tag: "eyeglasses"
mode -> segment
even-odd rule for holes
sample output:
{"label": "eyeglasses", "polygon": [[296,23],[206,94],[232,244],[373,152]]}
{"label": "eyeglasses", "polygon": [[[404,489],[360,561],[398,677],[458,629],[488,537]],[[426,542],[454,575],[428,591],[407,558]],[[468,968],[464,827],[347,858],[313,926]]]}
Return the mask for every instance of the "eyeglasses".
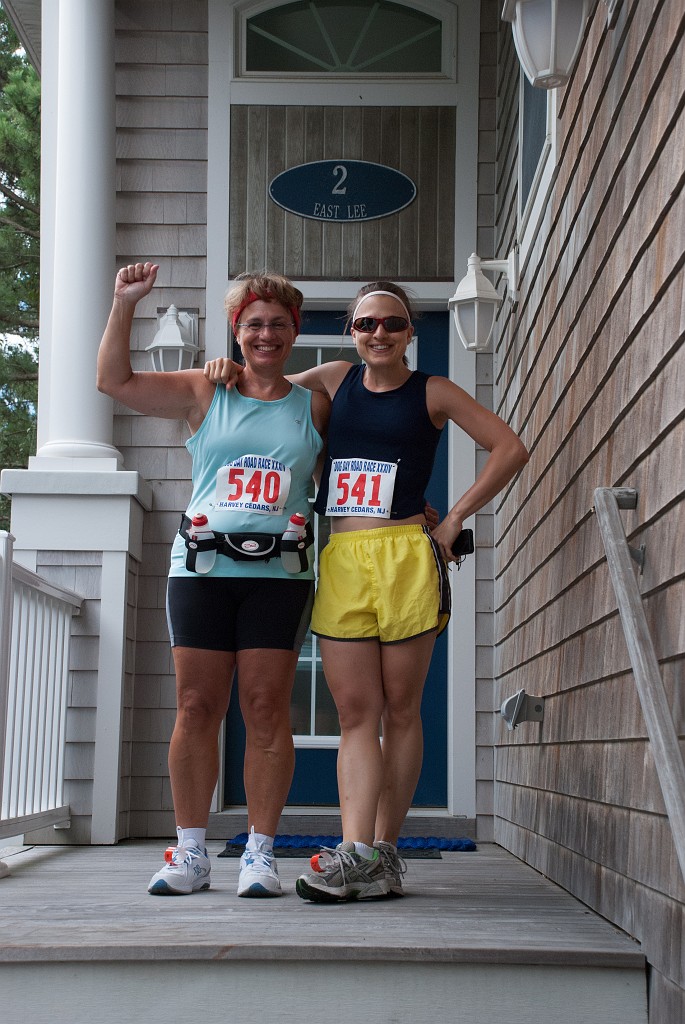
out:
{"label": "eyeglasses", "polygon": [[294,327],[294,322],[275,321],[273,322],[250,321],[245,323],[237,323],[236,326],[244,328],[248,330],[252,333],[258,333],[265,329],[270,329],[277,333],[282,333],[287,331]]}
{"label": "eyeglasses", "polygon": [[400,332],[409,327],[410,321],[404,317],[393,315],[392,316],[380,317],[363,316],[356,319],[352,322],[352,327],[359,332],[364,333],[373,333],[381,324],[387,332],[392,333]]}

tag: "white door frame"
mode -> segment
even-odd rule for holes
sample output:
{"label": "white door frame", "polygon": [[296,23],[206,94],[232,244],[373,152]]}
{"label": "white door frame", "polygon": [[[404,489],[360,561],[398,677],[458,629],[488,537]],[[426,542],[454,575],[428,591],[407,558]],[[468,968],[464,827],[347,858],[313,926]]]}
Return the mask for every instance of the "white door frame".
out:
{"label": "white door frame", "polygon": [[[239,0],[208,0],[209,75],[207,208],[207,277],[205,334],[207,359],[226,354],[228,331],[222,302],[228,283],[229,226],[226,210],[230,186],[230,109],[232,103],[357,105],[360,101],[358,82],[347,80],[310,82],[236,79],[233,74],[236,49],[235,12]],[[455,105],[458,143],[455,154],[455,276],[462,277],[470,253],[476,249],[477,207],[478,93],[479,56],[480,6],[478,0],[453,0],[457,18],[456,48],[458,73],[455,81],[410,82],[393,81],[391,85],[375,80],[364,81],[363,105]],[[453,595],[454,612],[448,631],[448,813],[472,818],[476,815],[475,656],[475,573],[473,557],[463,563]],[[475,444],[462,432],[450,425],[448,499],[452,505],[475,476]],[[346,305],[359,288],[359,281],[297,282],[306,297],[304,308],[338,309]],[[463,349],[450,322],[450,377],[475,397],[475,357]],[[410,282],[419,309],[444,309],[456,284],[414,281]],[[216,797],[219,810],[222,804],[220,790]],[[445,0],[436,0],[435,8],[442,7]],[[422,5],[430,11],[430,1]]]}

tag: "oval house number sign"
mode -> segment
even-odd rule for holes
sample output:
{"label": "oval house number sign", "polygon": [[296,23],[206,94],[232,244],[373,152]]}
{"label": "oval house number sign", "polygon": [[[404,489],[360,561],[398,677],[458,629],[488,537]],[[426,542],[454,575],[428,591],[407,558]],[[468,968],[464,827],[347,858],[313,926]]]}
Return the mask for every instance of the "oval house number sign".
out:
{"label": "oval house number sign", "polygon": [[306,218],[339,223],[357,222],[381,218],[402,210],[412,202],[416,195],[416,186],[409,177],[393,168],[370,162],[355,160],[332,159],[298,165],[280,173],[270,182],[269,195],[274,202],[287,211]]}

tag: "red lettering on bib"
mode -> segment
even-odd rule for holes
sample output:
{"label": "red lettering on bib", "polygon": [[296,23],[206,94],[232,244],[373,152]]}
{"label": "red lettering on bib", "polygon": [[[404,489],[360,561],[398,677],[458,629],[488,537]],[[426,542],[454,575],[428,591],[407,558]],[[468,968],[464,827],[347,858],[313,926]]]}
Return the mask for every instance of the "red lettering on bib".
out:
{"label": "red lettering on bib", "polygon": [[245,455],[220,468],[217,473],[215,501],[213,505],[214,512],[246,511],[266,515],[276,515],[282,513],[286,504],[291,484],[291,471],[287,466],[267,456]]}
{"label": "red lettering on bib", "polygon": [[333,516],[357,516],[374,517],[386,519],[390,518],[397,468],[397,464],[357,458],[333,459],[329,480],[328,501],[325,514]]}

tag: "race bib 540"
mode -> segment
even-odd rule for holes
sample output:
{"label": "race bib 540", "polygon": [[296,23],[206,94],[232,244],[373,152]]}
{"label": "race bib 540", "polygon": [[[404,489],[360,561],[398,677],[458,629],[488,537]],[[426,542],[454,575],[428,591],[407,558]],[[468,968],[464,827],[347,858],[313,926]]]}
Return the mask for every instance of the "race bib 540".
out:
{"label": "race bib 540", "polygon": [[383,462],[365,459],[350,458],[333,460],[329,480],[328,503],[326,509],[326,515],[350,515],[390,519],[397,467],[397,463]]}
{"label": "race bib 540", "polygon": [[216,481],[216,496],[213,508],[217,511],[245,511],[261,514],[279,514],[283,512],[289,493],[291,482],[291,470],[282,463],[269,457],[254,455],[245,455],[218,469]]}

